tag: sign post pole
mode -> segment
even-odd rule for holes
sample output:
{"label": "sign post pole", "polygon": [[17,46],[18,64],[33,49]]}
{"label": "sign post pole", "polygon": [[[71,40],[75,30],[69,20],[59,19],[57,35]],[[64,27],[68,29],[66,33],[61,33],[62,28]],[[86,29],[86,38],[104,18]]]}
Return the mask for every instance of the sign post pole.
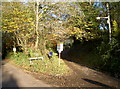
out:
{"label": "sign post pole", "polygon": [[60,51],[59,53],[59,67],[60,65]]}
{"label": "sign post pole", "polygon": [[63,43],[59,43],[58,45],[57,43],[57,50],[59,54],[58,63],[59,61],[58,65],[59,63],[59,67],[60,65],[60,59],[61,53],[63,50]]}

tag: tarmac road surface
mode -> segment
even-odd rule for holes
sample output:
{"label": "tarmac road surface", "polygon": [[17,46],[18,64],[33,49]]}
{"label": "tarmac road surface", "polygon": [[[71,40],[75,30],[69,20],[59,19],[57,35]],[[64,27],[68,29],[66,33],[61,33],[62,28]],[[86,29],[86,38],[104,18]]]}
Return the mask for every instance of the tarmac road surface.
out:
{"label": "tarmac road surface", "polygon": [[44,82],[40,80],[35,79],[32,75],[26,74],[28,73],[22,72],[24,71],[8,63],[6,63],[2,65],[2,87],[53,87],[51,85],[47,84]]}

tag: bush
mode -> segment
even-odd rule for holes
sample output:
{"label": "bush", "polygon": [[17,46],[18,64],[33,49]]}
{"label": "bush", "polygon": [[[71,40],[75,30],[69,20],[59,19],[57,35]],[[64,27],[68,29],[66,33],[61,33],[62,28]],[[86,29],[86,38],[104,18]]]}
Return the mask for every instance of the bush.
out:
{"label": "bush", "polygon": [[120,54],[119,56],[120,52],[120,44],[118,40],[114,38],[112,38],[112,42],[110,43],[106,43],[103,41],[97,48],[97,53],[101,56],[101,60],[100,60],[102,65],[98,65],[102,67],[99,68],[102,69],[102,70],[110,72],[111,74],[118,78],[120,77],[120,72],[119,67],[120,69],[120,63],[119,65],[120,61]]}

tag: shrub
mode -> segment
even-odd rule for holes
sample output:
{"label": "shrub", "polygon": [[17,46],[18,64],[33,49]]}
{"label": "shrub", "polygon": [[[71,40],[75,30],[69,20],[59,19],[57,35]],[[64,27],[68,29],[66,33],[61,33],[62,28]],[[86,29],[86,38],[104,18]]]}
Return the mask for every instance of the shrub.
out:
{"label": "shrub", "polygon": [[120,54],[119,56],[120,52],[120,44],[118,40],[114,38],[112,38],[112,42],[110,43],[106,43],[103,41],[97,48],[97,53],[101,56],[101,60],[100,61],[102,65],[98,65],[101,66],[100,69],[110,72],[111,74],[118,78],[119,76],[120,78],[120,72],[119,67],[120,69],[120,63],[119,65],[120,61]]}

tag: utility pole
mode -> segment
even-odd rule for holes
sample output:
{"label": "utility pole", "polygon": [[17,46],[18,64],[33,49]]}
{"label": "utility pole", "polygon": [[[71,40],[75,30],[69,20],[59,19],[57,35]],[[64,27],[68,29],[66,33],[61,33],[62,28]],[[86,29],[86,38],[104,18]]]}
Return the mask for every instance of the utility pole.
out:
{"label": "utility pole", "polygon": [[108,16],[106,17],[96,17],[96,19],[100,19],[104,18],[108,20],[107,21],[109,28],[109,43],[111,43],[112,39],[110,38],[112,38],[111,34],[112,34],[110,21],[110,15],[109,8],[109,4],[108,3],[106,4],[107,8],[107,12]]}
{"label": "utility pole", "polygon": [[112,37],[111,34],[112,33],[111,29],[110,18],[109,5],[107,2],[107,6],[108,18],[107,22],[109,25],[109,42],[111,43],[112,38],[111,40]]}

